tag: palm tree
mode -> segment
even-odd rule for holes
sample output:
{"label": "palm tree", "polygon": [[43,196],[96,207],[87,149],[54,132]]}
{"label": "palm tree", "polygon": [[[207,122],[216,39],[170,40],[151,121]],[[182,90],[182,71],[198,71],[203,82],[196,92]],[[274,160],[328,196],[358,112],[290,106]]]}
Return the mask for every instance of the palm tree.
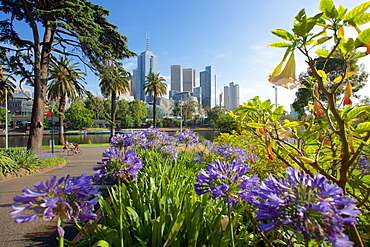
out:
{"label": "palm tree", "polygon": [[4,72],[0,66],[0,102],[5,102],[5,94],[7,94],[8,98],[11,98],[12,96],[12,92],[14,91],[15,85],[11,82],[14,81],[16,80],[10,75]]}
{"label": "palm tree", "polygon": [[159,73],[151,73],[145,78],[147,79],[143,86],[144,88],[145,94],[149,94],[149,95],[153,96],[153,127],[156,128],[156,109],[157,97],[164,96],[162,95],[166,94],[167,84],[163,83],[165,80],[162,76],[161,78]]}
{"label": "palm tree", "polygon": [[125,70],[121,67],[116,64],[112,64],[114,65],[109,65],[105,67],[103,71],[100,75],[101,82],[100,83],[101,90],[103,94],[111,96],[111,128],[110,133],[112,138],[115,134],[115,127],[116,105],[116,100],[117,94],[121,94],[130,90],[130,73]]}
{"label": "palm tree", "polygon": [[64,57],[59,57],[58,61],[55,57],[51,60],[48,79],[50,82],[47,89],[47,96],[49,100],[54,100],[59,98],[59,142],[61,145],[65,145],[63,126],[64,116],[66,101],[67,97],[73,100],[85,93],[85,88],[80,82],[80,80],[84,80],[85,73],[81,71],[78,67],[78,63],[72,63],[72,60]]}

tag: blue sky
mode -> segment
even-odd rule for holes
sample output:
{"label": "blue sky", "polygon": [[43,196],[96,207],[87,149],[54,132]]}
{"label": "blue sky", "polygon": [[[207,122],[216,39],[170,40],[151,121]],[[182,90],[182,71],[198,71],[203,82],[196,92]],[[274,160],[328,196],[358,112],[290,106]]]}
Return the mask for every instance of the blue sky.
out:
{"label": "blue sky", "polygon": [[[197,84],[199,86],[199,72],[209,65],[215,66],[218,82],[217,90],[221,92],[224,86],[233,81],[240,86],[240,95],[241,103],[258,95],[264,100],[269,98],[273,103],[275,99],[275,94],[271,84],[267,81],[267,77],[281,60],[285,49],[267,47],[268,44],[281,40],[269,31],[276,29],[291,30],[294,16],[304,7],[309,16],[319,13],[319,0],[289,0],[285,1],[269,0],[252,1],[242,0],[189,0],[185,1],[173,0],[162,0],[156,1],[142,0],[120,1],[93,0],[92,2],[103,6],[111,12],[109,21],[119,27],[119,31],[129,39],[128,47],[138,54],[145,50],[146,31],[150,33],[150,50],[159,57],[159,73],[170,83],[170,66],[177,64],[185,68],[192,68],[196,70]],[[282,88],[278,88],[278,103],[285,106],[286,110],[295,99],[295,92]],[[342,4],[345,8],[351,8],[362,3],[364,1],[346,0],[334,1],[336,5]],[[296,53],[297,67],[297,75],[308,68],[303,58]],[[125,67],[128,71],[132,71],[137,66],[135,58],[124,61]],[[359,94],[370,94],[370,85]],[[98,87],[89,83],[89,88],[94,87]],[[365,63],[367,59],[359,62]]]}
{"label": "blue sky", "polygon": [[[218,83],[217,92],[222,92],[224,86],[233,81],[240,86],[240,103],[245,102],[258,94],[263,100],[270,99],[275,102],[275,92],[267,78],[281,60],[285,49],[266,47],[269,43],[282,41],[269,31],[276,29],[282,29],[291,30],[294,16],[304,7],[309,16],[319,13],[319,0],[288,0],[284,1],[272,0],[261,0],[257,1],[245,0],[160,0],[156,1],[150,0],[92,0],[93,3],[101,5],[110,11],[109,21],[117,26],[120,33],[128,37],[128,48],[138,54],[145,50],[146,32],[150,32],[150,50],[159,57],[159,73],[170,83],[170,65],[180,65],[184,68],[192,68],[196,70],[197,84],[199,86],[199,72],[204,70],[206,66],[211,65],[215,67]],[[295,100],[295,92],[282,88],[278,88],[278,103],[284,106],[289,112],[289,105]],[[86,87],[95,94],[100,93],[99,80],[89,72]],[[341,4],[348,9],[360,4],[365,1],[353,0],[335,0],[335,5]],[[297,68],[296,75],[307,69],[304,58],[296,53]],[[125,69],[130,72],[137,67],[137,58],[133,58],[123,61]],[[360,94],[365,95],[370,95],[370,83]],[[369,64],[366,71],[370,71],[369,56],[359,61]]]}

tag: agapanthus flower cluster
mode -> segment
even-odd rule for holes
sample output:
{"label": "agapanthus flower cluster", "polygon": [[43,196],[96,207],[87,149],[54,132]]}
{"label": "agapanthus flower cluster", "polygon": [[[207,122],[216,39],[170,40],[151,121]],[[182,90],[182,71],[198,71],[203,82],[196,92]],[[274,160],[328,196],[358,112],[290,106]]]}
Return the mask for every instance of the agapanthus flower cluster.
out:
{"label": "agapanthus flower cluster", "polygon": [[370,161],[366,159],[366,157],[362,156],[364,157],[360,157],[358,161],[358,164],[363,175],[369,175],[370,173]]}
{"label": "agapanthus flower cluster", "polygon": [[[62,218],[65,216],[69,219],[77,221],[96,219],[96,214],[92,212],[99,198],[93,196],[100,194],[97,186],[93,186],[91,178],[85,174],[71,179],[70,175],[63,177],[58,180],[56,176],[51,176],[51,178],[45,181],[45,185],[42,181],[34,185],[34,190],[26,186],[22,191],[24,196],[17,196],[13,198],[14,202],[12,206],[13,211],[10,214],[15,223],[32,222],[41,216],[44,221],[49,221],[56,217]],[[58,225],[59,236],[64,237],[64,231],[62,227]],[[24,216],[21,214],[28,211],[33,210],[32,214]]]}
{"label": "agapanthus flower cluster", "polygon": [[257,175],[250,177],[246,175],[250,169],[250,167],[242,162],[238,162],[234,161],[229,163],[228,162],[216,160],[215,163],[208,163],[206,170],[202,169],[196,177],[195,190],[198,195],[200,195],[208,192],[211,193],[214,199],[220,198],[224,198],[228,207],[232,209],[232,205],[238,203],[238,198],[242,199],[246,202],[253,202],[257,193],[255,189],[259,182]]}
{"label": "agapanthus flower cluster", "polygon": [[195,146],[198,142],[199,136],[194,132],[189,129],[187,129],[183,131],[176,131],[174,135],[174,137],[178,139],[179,143],[184,144],[187,146],[185,147],[191,146]]}
{"label": "agapanthus flower cluster", "polygon": [[176,159],[178,155],[178,151],[176,147],[170,146],[163,146],[160,150],[160,152],[161,156],[165,158],[166,159],[171,161],[176,160]]}
{"label": "agapanthus flower cluster", "polygon": [[129,150],[127,151],[121,150],[115,147],[109,147],[103,154],[104,159],[102,159],[102,162],[97,162],[103,166],[92,168],[99,172],[94,175],[94,179],[98,179],[108,177],[116,178],[119,177],[123,179],[128,179],[135,180],[137,177],[138,171],[143,167],[143,163],[142,159],[138,157],[135,150]]}
{"label": "agapanthus flower cluster", "polygon": [[123,134],[119,134],[119,133],[110,139],[110,146],[114,147],[118,149],[124,149],[126,150],[132,148],[135,144],[135,140],[130,136],[132,135]]}
{"label": "agapanthus flower cluster", "polygon": [[[228,144],[224,144],[222,145],[214,145],[210,147],[210,151],[216,155],[219,156],[223,157],[224,160],[230,162],[236,160],[234,161],[241,162],[246,162],[250,161],[250,156],[252,156],[241,147],[235,147]],[[257,161],[257,156],[253,155],[253,161]]]}
{"label": "agapanthus flower cluster", "polygon": [[163,146],[168,140],[168,133],[164,131],[161,131],[152,127],[151,127],[143,131],[142,132],[144,136],[145,134],[146,140],[144,143],[143,141],[141,146],[145,148],[159,148]]}
{"label": "agapanthus flower cluster", "polygon": [[256,220],[264,222],[260,224],[260,229],[266,232],[287,225],[293,228],[294,231],[303,235],[304,239],[329,240],[335,247],[344,246],[352,246],[353,244],[344,233],[344,225],[356,223],[356,215],[361,213],[355,206],[355,200],[343,195],[343,191],[337,184],[329,184],[329,182],[324,176],[317,174],[312,178],[302,171],[300,172],[295,168],[290,167],[287,171],[287,178],[278,178],[270,175],[269,179],[263,181],[258,191],[258,195],[263,200],[254,202],[254,206],[258,208],[256,212]]}

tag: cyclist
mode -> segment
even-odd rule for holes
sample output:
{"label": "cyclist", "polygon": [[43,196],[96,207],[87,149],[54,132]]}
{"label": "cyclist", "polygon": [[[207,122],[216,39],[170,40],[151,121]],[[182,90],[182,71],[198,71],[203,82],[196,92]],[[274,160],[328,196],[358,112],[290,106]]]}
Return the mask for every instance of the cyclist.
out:
{"label": "cyclist", "polygon": [[74,151],[77,151],[79,146],[79,144],[75,142],[72,143],[74,147]]}
{"label": "cyclist", "polygon": [[69,144],[67,139],[63,148],[63,152],[65,152],[69,150]]}

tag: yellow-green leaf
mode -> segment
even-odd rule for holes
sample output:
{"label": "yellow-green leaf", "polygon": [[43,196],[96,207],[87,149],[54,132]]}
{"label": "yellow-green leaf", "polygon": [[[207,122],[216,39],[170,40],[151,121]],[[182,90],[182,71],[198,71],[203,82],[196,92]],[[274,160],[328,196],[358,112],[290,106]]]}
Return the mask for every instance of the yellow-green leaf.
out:
{"label": "yellow-green leaf", "polygon": [[342,81],[343,77],[341,76],[339,76],[334,79],[334,83],[338,83]]}
{"label": "yellow-green leaf", "polygon": [[351,72],[346,73],[345,78],[346,79],[350,77],[351,77],[351,76],[356,74],[357,73],[353,71]]}
{"label": "yellow-green leaf", "polygon": [[316,54],[321,57],[326,58],[330,55],[330,52],[328,50],[324,49],[319,49],[315,51]]}
{"label": "yellow-green leaf", "polygon": [[323,81],[327,82],[327,73],[326,75],[325,71],[321,70],[319,70],[317,71],[319,75],[323,80]]}
{"label": "yellow-green leaf", "polygon": [[345,20],[351,20],[359,16],[365,12],[370,6],[370,2],[369,1],[355,7],[350,11],[349,11],[345,17]]}
{"label": "yellow-green leaf", "polygon": [[294,36],[287,31],[282,29],[279,29],[271,31],[273,34],[283,39],[288,41],[292,41],[294,40]]}
{"label": "yellow-green leaf", "polygon": [[275,42],[268,45],[268,46],[272,47],[276,47],[281,48],[290,47],[290,44],[285,42]]}
{"label": "yellow-green leaf", "polygon": [[356,17],[353,21],[356,26],[360,26],[369,22],[370,20],[370,13],[365,13],[361,14],[362,15]]}
{"label": "yellow-green leaf", "polygon": [[361,113],[368,110],[369,108],[370,110],[370,106],[359,106],[361,107],[357,107],[351,110],[347,113],[347,118],[351,119],[356,117]]}
{"label": "yellow-green leaf", "polygon": [[301,122],[293,121],[294,122],[289,122],[284,124],[283,127],[284,128],[293,127],[297,127],[302,125],[302,123]]}
{"label": "yellow-green leaf", "polygon": [[368,28],[364,30],[360,33],[355,42],[355,47],[357,48],[362,46],[368,42],[370,41],[370,28]]}
{"label": "yellow-green leaf", "polygon": [[245,123],[246,126],[253,128],[264,128],[268,126],[266,124],[258,123],[251,122],[249,123]]}
{"label": "yellow-green leaf", "polygon": [[358,124],[355,130],[356,133],[362,133],[370,131],[370,122],[364,122],[359,124]]}
{"label": "yellow-green leaf", "polygon": [[317,40],[316,45],[320,45],[331,39],[333,37],[329,37],[325,36],[327,37],[323,37]]}
{"label": "yellow-green leaf", "polygon": [[315,163],[315,160],[312,159],[304,156],[297,156],[297,158],[298,158],[306,163]]}

